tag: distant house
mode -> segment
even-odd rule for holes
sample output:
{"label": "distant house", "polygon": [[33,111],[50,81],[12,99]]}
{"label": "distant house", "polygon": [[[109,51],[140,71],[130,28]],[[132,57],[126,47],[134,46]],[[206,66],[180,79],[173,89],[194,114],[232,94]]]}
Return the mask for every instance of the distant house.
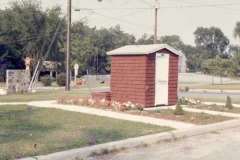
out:
{"label": "distant house", "polygon": [[179,53],[178,66],[178,72],[181,73],[186,73],[187,68],[187,64],[185,63],[187,63],[187,59],[185,55],[185,54],[180,51]]}
{"label": "distant house", "polygon": [[44,67],[42,75],[43,74],[48,74],[51,76],[49,77],[54,77],[53,74],[54,74],[56,78],[57,77],[57,73],[58,75],[57,70],[57,66],[60,65],[61,67],[61,63],[60,62],[48,61],[44,61],[43,65]]}

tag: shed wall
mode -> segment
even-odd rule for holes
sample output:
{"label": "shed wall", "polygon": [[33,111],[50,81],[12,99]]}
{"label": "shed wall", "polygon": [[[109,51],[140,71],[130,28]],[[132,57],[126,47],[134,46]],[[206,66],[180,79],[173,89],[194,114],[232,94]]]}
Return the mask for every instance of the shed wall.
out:
{"label": "shed wall", "polygon": [[121,56],[115,55],[117,56],[111,56],[111,68],[110,87],[111,99],[122,103],[128,101],[132,102],[133,103],[140,103],[144,105],[145,105],[146,97],[146,64],[147,56],[145,55],[127,55]]}
{"label": "shed wall", "polygon": [[168,105],[175,105],[177,101],[178,97],[178,56],[174,54],[170,53],[170,57],[169,62],[170,66],[169,67],[169,84],[168,82],[169,87],[168,91],[169,95],[167,96],[169,96],[168,101]]}
{"label": "shed wall", "polygon": [[[130,101],[133,103],[142,103],[145,107],[149,107],[154,106],[155,96],[155,62],[156,52],[148,55],[117,55],[111,56],[111,72],[110,85],[111,99],[119,102],[123,102]],[[168,84],[169,88],[168,97],[168,105],[176,104],[177,99],[178,97],[177,93],[178,77],[178,56],[166,49],[161,50],[157,53],[164,53],[170,55],[169,62],[169,80]]]}

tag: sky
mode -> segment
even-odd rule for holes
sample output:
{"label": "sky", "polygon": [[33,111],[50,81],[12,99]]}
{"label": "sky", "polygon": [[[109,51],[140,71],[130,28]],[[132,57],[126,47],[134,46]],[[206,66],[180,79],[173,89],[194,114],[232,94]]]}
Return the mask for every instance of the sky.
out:
{"label": "sky", "polygon": [[[239,44],[240,40],[233,37],[233,31],[237,21],[240,21],[240,0],[158,0],[159,7],[157,11],[157,37],[168,35],[178,35],[185,44],[195,45],[193,32],[199,27],[209,28],[213,26],[221,29],[225,36],[230,40],[230,44]],[[100,2],[97,0],[72,0],[72,22],[80,20],[84,20],[91,27],[97,27],[97,29],[115,27],[113,26],[119,25],[123,31],[134,36],[138,39],[145,33],[148,35],[154,35],[154,22],[155,12],[154,5],[156,0],[103,0]],[[38,0],[42,3],[43,9],[49,8],[57,4],[62,7],[63,13],[67,14],[67,0]],[[4,9],[5,7],[9,7],[9,2],[12,0],[0,0],[0,9]],[[74,11],[78,8],[81,11]]]}

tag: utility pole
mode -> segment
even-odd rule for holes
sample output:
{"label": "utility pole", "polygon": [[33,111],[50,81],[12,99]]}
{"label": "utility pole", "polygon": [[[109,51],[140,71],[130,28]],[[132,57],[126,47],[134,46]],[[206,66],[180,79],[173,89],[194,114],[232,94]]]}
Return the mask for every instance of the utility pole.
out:
{"label": "utility pole", "polygon": [[68,0],[67,15],[67,51],[66,66],[66,79],[65,90],[68,91],[70,90],[70,67],[71,51],[71,0]]}
{"label": "utility pole", "polygon": [[158,43],[157,42],[157,14],[158,4],[158,0],[155,0],[155,6],[154,4],[155,8],[155,17],[154,30],[154,44]]}

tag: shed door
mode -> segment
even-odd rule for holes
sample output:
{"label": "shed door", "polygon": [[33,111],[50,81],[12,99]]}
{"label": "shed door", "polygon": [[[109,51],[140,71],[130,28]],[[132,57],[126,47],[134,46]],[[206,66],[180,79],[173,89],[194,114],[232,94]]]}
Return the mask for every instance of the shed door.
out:
{"label": "shed door", "polygon": [[168,103],[168,88],[169,70],[169,54],[165,54],[157,53],[156,55],[156,59],[155,76],[155,106],[158,105],[167,105]]}

